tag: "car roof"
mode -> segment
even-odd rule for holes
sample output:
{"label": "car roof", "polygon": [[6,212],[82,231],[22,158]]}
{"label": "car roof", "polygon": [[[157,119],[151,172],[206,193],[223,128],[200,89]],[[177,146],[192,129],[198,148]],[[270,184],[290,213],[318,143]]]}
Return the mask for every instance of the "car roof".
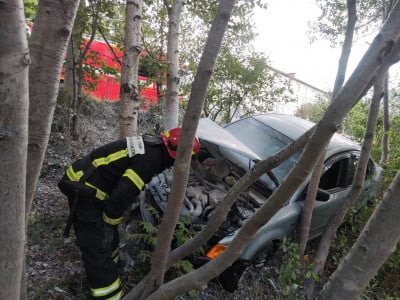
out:
{"label": "car roof", "polygon": [[[253,152],[251,148],[244,144],[231,134],[224,128],[220,126],[213,121],[207,118],[201,118],[198,125],[197,133],[202,145],[215,145],[221,149],[229,149],[252,159],[261,160],[259,156]],[[231,123],[239,122],[244,119],[252,118],[276,130],[290,139],[295,140],[302,135],[316,123],[295,116],[272,113],[268,113],[266,114],[259,114],[243,118]],[[339,134],[334,134],[327,149],[326,158],[330,157],[335,154],[347,151],[355,150],[359,151],[361,147],[357,143]]]}
{"label": "car roof", "polygon": [[[246,118],[253,118],[271,127],[285,135],[294,141],[298,138],[314,125],[316,123],[291,115],[280,114],[274,113],[269,113],[265,114],[257,114]],[[327,156],[343,151],[352,150],[360,150],[360,145],[354,141],[340,134],[335,133],[330,142],[327,151]]]}
{"label": "car roof", "polygon": [[275,129],[293,140],[295,140],[303,134],[310,128],[316,124],[310,121],[294,116],[281,114],[271,113],[268,114],[262,114],[251,116],[249,117],[255,119]]}

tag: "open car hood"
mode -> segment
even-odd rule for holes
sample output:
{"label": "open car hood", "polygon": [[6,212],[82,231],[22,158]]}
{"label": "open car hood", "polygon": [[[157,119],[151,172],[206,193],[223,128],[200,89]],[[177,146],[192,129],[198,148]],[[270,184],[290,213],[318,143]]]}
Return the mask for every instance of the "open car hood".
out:
{"label": "open car hood", "polygon": [[262,159],[259,156],[225,129],[208,118],[200,118],[199,123],[197,131],[197,135],[201,142],[202,147],[204,147],[214,155],[222,156],[229,159],[233,159],[232,152],[234,152],[252,160],[257,161]]}

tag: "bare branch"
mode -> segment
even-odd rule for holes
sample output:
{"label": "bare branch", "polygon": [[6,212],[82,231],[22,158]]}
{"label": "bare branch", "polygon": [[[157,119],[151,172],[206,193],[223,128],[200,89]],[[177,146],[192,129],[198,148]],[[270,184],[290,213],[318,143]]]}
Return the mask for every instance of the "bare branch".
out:
{"label": "bare branch", "polygon": [[99,24],[98,29],[99,31],[102,36],[108,47],[112,53],[114,57],[114,58],[119,64],[120,66],[122,63],[120,59],[116,53],[114,49],[110,43],[109,42],[107,38],[104,34]]}

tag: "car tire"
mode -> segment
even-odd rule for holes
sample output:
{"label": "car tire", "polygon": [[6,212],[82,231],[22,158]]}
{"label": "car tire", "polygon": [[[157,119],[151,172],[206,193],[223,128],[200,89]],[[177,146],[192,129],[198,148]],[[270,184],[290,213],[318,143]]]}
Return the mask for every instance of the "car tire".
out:
{"label": "car tire", "polygon": [[237,289],[239,281],[242,275],[249,265],[249,262],[245,260],[239,260],[235,262],[231,265],[231,266],[219,275],[217,279],[224,289],[232,293]]}

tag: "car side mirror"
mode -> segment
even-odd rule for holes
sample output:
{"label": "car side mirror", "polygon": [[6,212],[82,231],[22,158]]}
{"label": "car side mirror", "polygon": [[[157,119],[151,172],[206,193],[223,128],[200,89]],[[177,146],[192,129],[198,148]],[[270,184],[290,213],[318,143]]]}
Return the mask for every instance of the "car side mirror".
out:
{"label": "car side mirror", "polygon": [[320,201],[325,202],[329,200],[330,196],[330,194],[326,191],[320,188],[318,188],[316,198],[317,201]]}

